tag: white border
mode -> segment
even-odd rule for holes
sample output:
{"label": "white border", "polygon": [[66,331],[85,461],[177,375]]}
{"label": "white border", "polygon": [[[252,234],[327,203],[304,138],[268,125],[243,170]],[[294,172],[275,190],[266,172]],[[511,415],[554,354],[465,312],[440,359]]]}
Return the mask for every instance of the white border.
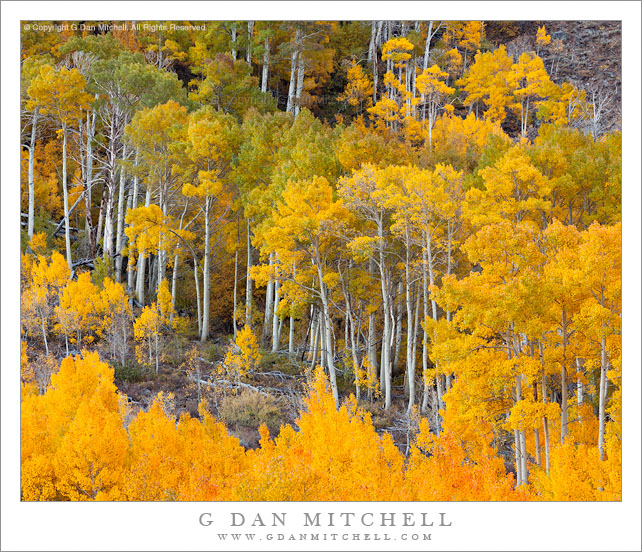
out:
{"label": "white border", "polygon": [[[2,343],[2,550],[184,550],[249,549],[248,544],[219,543],[214,534],[225,531],[230,512],[246,512],[248,519],[257,512],[289,512],[292,519],[303,511],[446,512],[454,527],[434,529],[431,544],[409,542],[403,549],[474,550],[640,550],[640,335],[640,4],[636,2],[160,2],[2,2],[2,195],[1,212],[2,294],[1,331]],[[505,19],[509,20],[548,19],[623,20],[623,157],[623,278],[625,303],[623,322],[624,364],[624,477],[623,502],[606,504],[585,503],[421,503],[201,504],[106,503],[94,504],[36,504],[19,502],[19,463],[18,346],[19,276],[18,272],[19,178],[16,138],[19,134],[19,19],[62,20],[182,20],[188,17],[195,20],[254,19],[282,20],[322,18],[342,20],[375,19]],[[402,549],[402,543],[366,542],[260,542],[254,542],[250,548],[272,550],[328,549],[375,550]],[[198,515],[211,511],[216,524],[209,528],[198,526]],[[288,524],[287,531],[296,530],[295,524]]]}

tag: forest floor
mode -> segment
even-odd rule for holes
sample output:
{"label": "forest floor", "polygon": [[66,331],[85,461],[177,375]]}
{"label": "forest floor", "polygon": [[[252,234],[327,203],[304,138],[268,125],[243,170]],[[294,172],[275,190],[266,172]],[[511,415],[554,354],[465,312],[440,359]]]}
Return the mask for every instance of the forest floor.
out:
{"label": "forest floor", "polygon": [[[259,427],[262,422],[267,424],[273,437],[277,435],[281,425],[290,425],[298,430],[297,421],[303,409],[311,363],[301,361],[300,356],[289,355],[286,351],[273,353],[262,351],[262,359],[258,367],[238,383],[221,372],[220,368],[229,338],[220,338],[205,344],[193,341],[176,348],[170,341],[165,348],[165,359],[160,362],[158,373],[152,368],[140,367],[132,357],[125,367],[114,361],[108,360],[115,371],[115,383],[119,391],[128,397],[133,414],[141,410],[147,410],[159,392],[173,394],[173,412],[178,416],[185,414],[198,417],[199,393],[195,375],[188,373],[182,359],[188,349],[196,346],[200,363],[201,397],[207,400],[211,412],[225,423],[230,433],[238,438],[246,450],[259,446]],[[389,432],[402,452],[406,453],[409,441],[416,431],[416,420],[409,419],[406,412],[408,399],[404,392],[402,381],[395,381],[392,390],[392,405],[389,411],[384,410],[382,400],[362,398],[358,405],[371,415],[374,426],[378,433]],[[355,391],[347,376],[338,369],[338,384],[340,397],[342,401]]]}

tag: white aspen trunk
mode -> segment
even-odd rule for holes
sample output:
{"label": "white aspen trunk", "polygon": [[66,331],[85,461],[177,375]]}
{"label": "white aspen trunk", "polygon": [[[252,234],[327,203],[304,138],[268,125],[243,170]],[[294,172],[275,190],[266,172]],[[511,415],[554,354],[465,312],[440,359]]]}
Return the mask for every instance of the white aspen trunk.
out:
{"label": "white aspen trunk", "polygon": [[561,442],[563,445],[568,432],[568,383],[566,361],[568,341],[567,322],[567,316],[564,308],[562,311],[562,326],[563,348],[563,356],[561,376]]}
{"label": "white aspen trunk", "polygon": [[43,335],[43,339],[45,347],[46,353],[46,357],[49,357],[49,351],[47,337],[45,323],[45,318],[41,316],[41,327]]}
{"label": "white aspen trunk", "polygon": [[[167,254],[165,250],[165,238],[164,234],[161,230],[159,233],[159,240],[157,262],[158,270],[156,284],[158,289],[165,278],[167,260],[166,262]],[[163,220],[167,220],[167,199],[164,194],[161,200],[161,207],[163,214]]]}
{"label": "white aspen trunk", "polygon": [[381,44],[382,34],[383,21],[379,21],[377,24],[377,30],[374,48],[373,49],[372,67],[373,75],[373,105],[375,105],[377,101],[378,70],[378,60],[377,47]]}
{"label": "white aspen trunk", "polygon": [[[427,267],[427,256],[425,248],[422,253],[423,258],[422,269],[422,283],[423,287],[422,291],[423,303],[423,318],[425,321],[428,316],[428,290]],[[427,349],[428,335],[426,329],[423,327],[422,356],[422,377],[426,374],[428,367],[428,360]],[[425,413],[428,405],[428,386],[424,384],[424,393],[422,405],[422,412]]]}
{"label": "white aspen trunk", "polygon": [[391,349],[391,320],[390,304],[385,266],[384,256],[382,248],[380,246],[379,256],[381,280],[381,288],[383,304],[384,318],[384,326],[382,339],[381,362],[383,392],[385,393],[385,410],[389,410],[391,405],[391,361],[390,357]]}
{"label": "white aspen trunk", "polygon": [[305,61],[303,57],[302,52],[300,52],[298,57],[297,78],[296,95],[296,99],[294,107],[294,113],[295,117],[298,115],[301,109],[301,100],[303,88],[305,71]]}
{"label": "white aspen trunk", "polygon": [[271,330],[272,324],[274,292],[274,279],[272,276],[272,269],[274,265],[274,253],[270,253],[269,258],[270,275],[266,290],[266,302],[264,315],[263,330],[262,335],[263,341],[267,340]]}
{"label": "white aspen trunk", "polygon": [[[145,302],[145,281],[146,263],[146,259],[143,255],[143,251],[139,253],[137,272],[136,293],[138,301],[142,306]],[[151,200],[151,190],[149,187],[146,192],[145,207],[149,207]]]}
{"label": "white aspen trunk", "polygon": [[238,283],[238,242],[235,253],[234,277],[233,298],[233,321],[232,319],[233,327],[233,336],[235,342],[236,340],[238,331],[237,324],[237,299],[238,291],[237,293]]}
{"label": "white aspen trunk", "polygon": [[177,286],[177,280],[179,261],[180,257],[178,253],[176,253],[174,259],[172,274],[171,299],[171,305],[170,316],[169,321],[172,322],[174,317],[176,300]]}
{"label": "white aspen trunk", "polygon": [[253,31],[254,21],[248,21],[247,25],[248,29],[248,44],[246,54],[246,62],[249,64],[253,63],[252,62],[252,58],[251,54],[252,50],[252,45]]}
{"label": "white aspen trunk", "polygon": [[525,430],[519,430],[520,437],[521,459],[521,464],[522,480],[523,484],[528,484],[527,454]]}
{"label": "white aspen trunk", "polygon": [[158,336],[159,332],[157,330],[155,333],[155,364],[156,374],[158,374],[159,370],[159,347]]}
{"label": "white aspen trunk", "polygon": [[252,266],[252,261],[251,238],[250,240],[251,232],[249,219],[247,222],[247,259],[246,282],[246,301],[245,324],[251,327],[252,323],[251,317],[252,309],[252,280],[250,271]]}
{"label": "white aspen trunk", "polygon": [[367,62],[370,63],[372,62],[375,56],[374,54],[376,50],[376,42],[377,22],[373,20],[371,23],[371,35],[369,44]]}
{"label": "white aspen trunk", "polygon": [[516,428],[513,432],[515,452],[516,481],[516,486],[520,486],[523,482],[522,475],[521,448],[521,444],[519,436],[519,432]]}
{"label": "white aspen trunk", "polygon": [[194,256],[193,260],[194,270],[195,287],[196,291],[197,309],[197,317],[199,336],[202,331],[202,319],[201,304],[200,287],[200,283],[198,273],[198,262],[196,257]]}
{"label": "white aspen trunk", "polygon": [[[549,433],[548,420],[545,415],[543,418],[543,424],[545,445],[545,456],[546,472],[547,476],[550,475],[550,467],[549,444]],[[543,355],[543,349],[541,343],[539,344],[540,360],[542,367],[542,402],[546,403],[548,399],[548,395],[546,375],[544,366]]]}
{"label": "white aspen trunk", "polygon": [[320,265],[318,262],[317,267],[319,278],[319,284],[323,309],[323,330],[325,356],[330,378],[330,384],[335,403],[338,407],[339,402],[337,385],[336,380],[336,371],[334,363],[334,359],[332,343],[332,334],[331,321],[329,313],[329,303]]}
{"label": "white aspen trunk", "polygon": [[209,333],[210,290],[210,201],[210,197],[205,197],[205,225],[204,248],[203,283],[203,318],[201,336],[201,342],[203,343],[207,340]]}
{"label": "white aspen trunk", "polygon": [[[122,279],[122,253],[124,233],[124,220],[125,216],[124,211],[125,181],[125,170],[121,167],[119,180],[117,228],[116,237],[116,244],[115,275],[115,280],[120,283]],[[127,147],[125,146],[123,150],[123,160],[126,160],[128,156]]]}
{"label": "white aspen trunk", "polygon": [[66,126],[63,126],[63,139],[62,156],[63,160],[62,167],[62,179],[63,197],[64,211],[65,233],[66,256],[70,272],[74,271],[73,270],[71,251],[70,236],[69,205],[68,202],[67,177],[67,131]]}
{"label": "white aspen trunk", "polygon": [[[541,453],[540,436],[539,429],[535,427],[534,431],[534,435],[536,452],[536,464],[541,467]],[[536,403],[538,402],[537,381],[533,382],[533,388],[534,400]],[[533,350],[531,346],[531,356],[533,356]]]}
{"label": "white aspen trunk", "polygon": [[311,351],[312,355],[311,360],[311,368],[314,369],[318,355],[318,349],[319,331],[320,327],[319,322],[319,314],[316,309],[313,316],[312,327],[312,334]]}
{"label": "white aspen trunk", "polygon": [[[583,404],[584,396],[583,381],[582,383],[581,373],[583,369],[581,358],[577,357],[576,359],[577,375],[577,401],[578,407]],[[580,422],[582,421],[581,414],[578,409],[578,418]]]}
{"label": "white aspen trunk", "polygon": [[[87,113],[87,135],[86,158],[86,167],[85,171],[86,177],[86,206],[87,230],[91,232],[91,214],[90,210],[91,204],[91,192],[93,184],[93,141],[95,133],[96,111],[92,106],[91,115]],[[95,93],[95,100],[98,100],[99,95]]]}
{"label": "white aspen trunk", "polygon": [[397,296],[399,299],[397,303],[396,322],[394,357],[392,364],[393,368],[397,368],[399,363],[399,359],[401,351],[402,335],[402,328],[404,309],[404,303],[401,299],[403,291],[403,283],[399,282],[397,286]]}
{"label": "white aspen trunk", "polygon": [[280,299],[280,284],[278,280],[275,281],[274,302],[274,306],[272,324],[272,352],[277,352],[279,347],[279,327],[278,306]]}
{"label": "white aspen trunk", "polygon": [[428,67],[428,60],[430,56],[430,42],[432,39],[432,28],[433,22],[429,20],[428,25],[428,33],[426,36],[426,47],[424,51],[424,72]]}
{"label": "white aspen trunk", "polygon": [[[128,292],[134,289],[136,272],[133,264],[129,258],[128,269]],[[138,198],[138,176],[136,175],[133,180],[132,201],[131,208],[133,209],[137,208]],[[136,162],[137,165],[137,159]],[[132,255],[132,253],[129,254]]]}
{"label": "white aspen trunk", "polygon": [[237,59],[237,51],[236,47],[237,37],[237,28],[236,23],[233,23],[231,31],[232,45],[232,57],[235,62]]}
{"label": "white aspen trunk", "polygon": [[262,78],[261,84],[261,88],[262,92],[267,93],[268,87],[269,66],[270,60],[270,41],[269,37],[265,37],[264,49],[265,49],[263,57]]}
{"label": "white aspen trunk", "polygon": [[291,66],[289,87],[286,111],[289,112],[294,112],[294,106],[297,62],[299,53],[299,44],[301,31],[297,28],[295,35],[295,45],[291,55]]}
{"label": "white aspen trunk", "polygon": [[322,368],[327,368],[327,352],[325,342],[325,332],[324,327],[325,324],[323,318],[323,309],[320,313],[319,324],[319,335],[320,357],[320,363]]}
{"label": "white aspen trunk", "polygon": [[29,153],[28,178],[28,236],[30,240],[33,239],[35,211],[35,195],[34,172],[34,163],[37,128],[38,108],[36,107],[33,114]]}
{"label": "white aspen trunk", "polygon": [[601,340],[601,357],[600,374],[599,397],[599,405],[598,422],[599,426],[598,433],[598,447],[600,454],[600,461],[604,460],[604,445],[605,423],[605,408],[607,389],[607,382],[606,378],[607,366],[606,343],[606,337],[603,336]]}
{"label": "white aspen trunk", "polygon": [[294,352],[294,317],[290,314],[289,321],[289,331],[288,348],[288,352],[291,356]]}
{"label": "white aspen trunk", "polygon": [[414,367],[413,337],[415,333],[413,322],[413,315],[411,291],[410,278],[410,239],[408,226],[406,228],[406,252],[405,275],[405,293],[407,321],[406,352],[406,361],[409,399],[407,412],[410,413],[414,404],[415,396],[415,365]]}

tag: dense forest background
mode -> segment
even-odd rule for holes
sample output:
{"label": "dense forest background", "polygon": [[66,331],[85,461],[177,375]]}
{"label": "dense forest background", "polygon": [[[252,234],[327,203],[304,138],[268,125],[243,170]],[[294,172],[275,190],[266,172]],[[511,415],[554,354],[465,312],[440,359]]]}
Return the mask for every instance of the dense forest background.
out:
{"label": "dense forest background", "polygon": [[21,175],[22,495],[26,500],[239,500],[616,500],[620,498],[621,402],[621,110],[620,22],[375,21],[353,22],[133,22],[36,22],[22,33],[21,92]]}

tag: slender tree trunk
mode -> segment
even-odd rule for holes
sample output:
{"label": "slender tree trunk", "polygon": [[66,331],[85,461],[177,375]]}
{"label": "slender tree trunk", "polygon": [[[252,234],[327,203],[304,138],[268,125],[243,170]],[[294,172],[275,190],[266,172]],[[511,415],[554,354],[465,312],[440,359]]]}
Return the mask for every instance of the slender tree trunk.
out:
{"label": "slender tree trunk", "polygon": [[288,99],[286,110],[288,112],[295,112],[294,105],[295,96],[296,74],[297,64],[299,53],[299,45],[301,33],[300,29],[297,29],[295,33],[294,48],[291,55],[291,66]]}
{"label": "slender tree trunk", "polygon": [[332,334],[331,321],[329,311],[329,301],[327,295],[326,287],[323,281],[323,276],[319,264],[317,264],[322,304],[323,308],[323,331],[325,356],[330,378],[330,384],[335,403],[338,407],[339,402],[338,395],[338,390],[336,380],[336,369],[334,363],[334,357],[332,343]]}
{"label": "slender tree trunk", "polygon": [[429,61],[431,41],[433,35],[432,31],[433,27],[433,23],[432,19],[429,23],[426,42],[425,47],[423,63],[423,68],[424,72],[427,69]]}
{"label": "slender tree trunk", "polygon": [[247,224],[247,259],[246,282],[246,303],[245,322],[250,328],[252,325],[252,280],[250,270],[251,272],[252,262],[251,235],[250,224],[248,219]]}
{"label": "slender tree trunk", "polygon": [[279,319],[277,309],[278,304],[280,300],[280,284],[277,279],[275,282],[275,298],[274,303],[275,307],[273,311],[272,330],[272,352],[277,352],[279,347]]}
{"label": "slender tree trunk", "polygon": [[201,342],[204,343],[207,339],[209,335],[209,322],[210,300],[210,201],[210,197],[205,197],[205,225],[204,247],[203,284],[203,318],[201,336]]}
{"label": "slender tree trunk", "polygon": [[391,361],[390,357],[391,349],[391,323],[390,300],[388,290],[384,257],[382,249],[380,248],[379,256],[381,280],[381,288],[383,304],[384,318],[384,324],[382,340],[381,361],[381,368],[383,377],[381,382],[384,388],[382,390],[385,394],[385,411],[389,410],[391,405]]}
{"label": "slender tree trunk", "polygon": [[413,337],[415,333],[413,322],[413,317],[412,300],[410,278],[410,240],[409,229],[407,226],[406,231],[406,241],[405,286],[406,313],[407,315],[406,358],[407,373],[409,400],[408,401],[408,413],[409,415],[414,404],[415,396],[415,361],[413,349]]}
{"label": "slender tree trunk", "polygon": [[288,352],[291,356],[294,352],[294,317],[290,314],[289,321],[289,331],[288,348]]}
{"label": "slender tree trunk", "polygon": [[567,325],[567,316],[566,311],[563,307],[562,314],[562,326],[563,348],[562,368],[561,379],[561,442],[563,445],[568,432],[568,396],[567,359],[568,336]]}
{"label": "slender tree trunk", "polygon": [[252,63],[252,45],[253,33],[254,21],[248,21],[247,25],[248,29],[248,42],[246,54],[246,61],[249,65]]}
{"label": "slender tree trunk", "polygon": [[[545,446],[545,453],[546,473],[548,477],[550,474],[550,467],[549,444],[549,434],[548,419],[544,415],[543,420]],[[540,362],[542,365],[542,402],[546,403],[548,399],[547,381],[543,355],[543,349],[541,343],[539,344],[540,358]]]}
{"label": "slender tree trunk", "polygon": [[604,445],[605,423],[605,410],[607,390],[607,382],[606,375],[608,364],[606,350],[606,338],[604,335],[601,340],[601,355],[599,397],[599,407],[598,422],[599,426],[598,433],[598,447],[600,454],[600,460],[604,460]]}
{"label": "slender tree trunk", "polygon": [[237,326],[237,306],[238,298],[237,300],[238,290],[237,292],[238,284],[238,242],[235,252],[234,278],[233,299],[233,318],[232,322],[233,326],[233,335],[234,341],[236,341],[238,329]]}
{"label": "slender tree trunk", "polygon": [[274,292],[274,279],[272,275],[272,270],[274,266],[274,253],[270,253],[269,258],[270,275],[266,289],[266,301],[262,337],[264,343],[267,339],[271,332],[272,324]]}
{"label": "slender tree trunk", "polygon": [[67,131],[66,126],[63,126],[63,136],[62,159],[62,181],[63,195],[64,211],[65,233],[66,256],[70,272],[73,271],[72,257],[71,253],[70,234],[69,206],[68,201],[67,178]]}
{"label": "slender tree trunk", "polygon": [[176,299],[177,287],[177,281],[179,261],[180,257],[179,253],[176,253],[174,259],[172,274],[171,299],[171,306],[169,322],[172,323],[175,312]]}
{"label": "slender tree trunk", "polygon": [[[116,282],[121,282],[122,276],[122,253],[124,233],[124,220],[125,216],[124,211],[125,181],[125,171],[121,167],[119,183],[118,209],[117,226],[116,243],[115,276]],[[126,160],[128,156],[127,147],[125,146],[123,150],[123,160]]]}
{"label": "slender tree trunk", "polygon": [[[537,465],[541,467],[541,453],[540,436],[539,429],[535,427],[534,431],[534,435],[536,451],[536,461]],[[534,402],[537,403],[538,401],[538,394],[537,381],[533,382],[533,386]],[[533,352],[531,348],[531,357],[533,356]]]}
{"label": "slender tree trunk", "polygon": [[198,266],[198,261],[195,255],[193,259],[195,286],[197,305],[197,316],[199,336],[202,332],[202,317],[201,306],[200,283],[198,273],[199,273]]}
{"label": "slender tree trunk", "polygon": [[237,50],[236,46],[237,38],[237,28],[236,23],[233,23],[231,31],[232,45],[232,57],[235,62],[237,59]]}
{"label": "slender tree trunk", "polygon": [[[135,271],[132,256],[134,252],[129,252],[130,257],[128,260],[128,292],[134,289],[135,281]],[[138,198],[138,177],[139,176],[135,175],[133,180],[132,191],[132,199],[131,208],[133,209],[137,208]],[[136,164],[137,166],[137,159]]]}
{"label": "slender tree trunk", "polygon": [[[137,270],[136,293],[138,301],[143,306],[145,302],[145,283],[146,261],[146,257],[144,256],[144,252],[140,251],[139,253]],[[149,207],[151,200],[151,189],[148,187],[146,191],[145,207]]]}
{"label": "slender tree trunk", "polygon": [[295,117],[298,115],[301,109],[301,100],[303,89],[305,70],[305,61],[303,57],[302,52],[299,52],[298,61],[297,78],[296,95],[296,99],[294,107],[294,113]]}
{"label": "slender tree trunk", "polygon": [[523,482],[522,472],[522,468],[521,455],[522,455],[520,438],[519,432],[516,428],[513,432],[515,452],[515,457],[516,479],[516,486],[521,486]]}
{"label": "slender tree trunk", "polygon": [[312,330],[312,334],[311,351],[312,355],[311,362],[311,369],[315,368],[316,361],[318,357],[318,345],[320,324],[319,323],[319,314],[316,308],[313,315]]}
{"label": "slender tree trunk", "polygon": [[29,152],[28,181],[28,236],[30,240],[33,238],[35,210],[35,195],[34,172],[34,166],[35,150],[37,130],[38,108],[36,107],[33,114]]}
{"label": "slender tree trunk", "polygon": [[49,351],[47,337],[45,322],[45,318],[41,316],[41,327],[43,336],[44,346],[45,344],[46,357],[49,357]]}
{"label": "slender tree trunk", "polygon": [[264,50],[265,48],[263,59],[262,75],[261,88],[262,92],[267,93],[268,87],[269,66],[270,60],[270,41],[269,37],[265,37]]}

